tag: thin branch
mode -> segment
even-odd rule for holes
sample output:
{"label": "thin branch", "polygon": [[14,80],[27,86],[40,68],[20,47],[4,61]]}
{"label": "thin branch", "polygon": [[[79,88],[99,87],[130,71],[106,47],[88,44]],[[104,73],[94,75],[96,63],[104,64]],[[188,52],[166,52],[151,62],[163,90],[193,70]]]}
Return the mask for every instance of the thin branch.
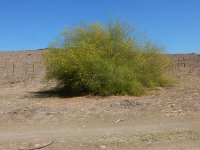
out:
{"label": "thin branch", "polygon": [[54,142],[53,140],[51,143],[38,147],[27,149],[18,149],[21,150],[32,150],[41,149],[49,146],[53,144]]}

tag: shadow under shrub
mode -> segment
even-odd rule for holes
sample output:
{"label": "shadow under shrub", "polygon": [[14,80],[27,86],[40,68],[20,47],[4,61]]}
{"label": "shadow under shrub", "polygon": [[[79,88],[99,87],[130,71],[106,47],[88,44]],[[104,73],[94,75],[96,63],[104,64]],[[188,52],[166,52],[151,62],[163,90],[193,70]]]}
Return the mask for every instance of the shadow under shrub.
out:
{"label": "shadow under shrub", "polygon": [[141,44],[141,42],[137,42],[137,37],[133,38],[127,26],[119,21],[112,21],[105,25],[97,23],[89,25],[80,25],[64,31],[61,36],[61,39],[50,46],[49,50],[45,51],[44,54],[45,62],[47,70],[47,79],[56,79],[59,84],[58,86],[63,88],[68,93],[78,95],[87,94],[107,96],[108,95],[134,95],[138,96],[144,94],[147,88],[150,88],[158,86],[165,86],[169,83],[165,76],[165,71],[168,64],[168,60],[165,56],[161,54],[161,49],[148,41]]}

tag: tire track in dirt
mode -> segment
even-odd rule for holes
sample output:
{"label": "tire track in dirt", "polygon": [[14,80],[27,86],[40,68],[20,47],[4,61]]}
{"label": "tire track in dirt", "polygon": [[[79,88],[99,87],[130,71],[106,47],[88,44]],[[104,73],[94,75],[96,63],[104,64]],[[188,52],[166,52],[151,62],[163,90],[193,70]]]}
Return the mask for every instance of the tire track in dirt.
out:
{"label": "tire track in dirt", "polygon": [[195,121],[195,120],[191,122],[181,122],[183,123],[177,122],[166,123],[154,124],[139,124],[136,126],[119,126],[96,128],[79,128],[59,127],[57,128],[55,127],[51,129],[45,128],[33,128],[22,130],[22,129],[17,131],[17,130],[12,132],[10,131],[0,131],[0,141],[8,141],[19,140],[37,138],[59,138],[63,137],[67,138],[84,137],[95,137],[105,135],[115,134],[122,135],[146,134],[148,134],[154,132],[167,132],[183,130],[195,130],[200,131],[200,121]]}

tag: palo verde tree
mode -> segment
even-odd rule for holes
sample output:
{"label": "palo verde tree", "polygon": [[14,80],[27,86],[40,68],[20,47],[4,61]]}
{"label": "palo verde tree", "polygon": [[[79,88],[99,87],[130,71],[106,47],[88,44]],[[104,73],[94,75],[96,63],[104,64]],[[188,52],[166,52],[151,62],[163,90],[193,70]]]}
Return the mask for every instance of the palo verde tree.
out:
{"label": "palo verde tree", "polygon": [[141,40],[141,36],[138,36],[140,34],[135,34],[137,36],[133,36],[134,33],[131,33],[130,27],[118,20],[116,21],[110,21],[105,25],[98,23],[79,25],[73,27],[65,30],[61,33],[60,39],[53,43],[44,54],[45,62],[47,70],[47,79],[56,79],[58,82],[58,86],[63,88],[66,93],[77,94],[84,94],[101,95],[105,96],[110,95],[141,95],[145,93],[146,89],[158,86],[166,86],[169,82],[165,75],[165,71],[169,61],[161,53],[162,49],[157,46],[148,40]]}

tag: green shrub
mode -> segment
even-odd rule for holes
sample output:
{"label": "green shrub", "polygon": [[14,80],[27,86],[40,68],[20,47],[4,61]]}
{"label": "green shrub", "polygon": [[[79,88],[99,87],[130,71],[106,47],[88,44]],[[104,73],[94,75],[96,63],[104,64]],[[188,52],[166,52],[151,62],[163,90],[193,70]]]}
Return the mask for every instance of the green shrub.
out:
{"label": "green shrub", "polygon": [[112,21],[105,25],[98,23],[87,25],[79,25],[63,32],[59,41],[57,41],[50,46],[48,51],[44,52],[45,63],[47,68],[47,79],[56,79],[61,87],[68,93],[81,95],[79,94],[108,95],[141,95],[145,93],[146,89],[158,86],[163,86],[167,85],[168,81],[164,75],[168,62],[164,55],[161,54],[161,49],[149,41],[137,42],[137,37],[133,38],[128,27],[119,21]]}

